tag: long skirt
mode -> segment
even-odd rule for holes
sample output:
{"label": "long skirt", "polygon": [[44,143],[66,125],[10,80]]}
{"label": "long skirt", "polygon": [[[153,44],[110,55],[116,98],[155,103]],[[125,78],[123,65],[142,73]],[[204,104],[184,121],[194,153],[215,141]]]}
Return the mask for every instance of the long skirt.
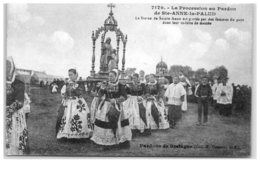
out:
{"label": "long skirt", "polygon": [[168,117],[169,123],[173,126],[175,126],[178,121],[181,120],[182,113],[181,110],[181,105],[168,105]]}
{"label": "long skirt", "polygon": [[7,155],[22,155],[28,153],[29,149],[28,140],[28,133],[25,116],[23,109],[21,109],[11,114],[10,115],[7,111],[7,115],[6,124],[7,122],[6,130],[7,128],[6,137],[6,151]]}
{"label": "long skirt", "polygon": [[88,138],[91,136],[92,132],[90,120],[90,113],[87,104],[83,98],[79,98],[75,97],[74,99],[67,99],[63,101],[63,104],[65,108],[62,116],[61,121],[59,124],[59,128],[57,134],[57,139],[64,138],[74,138],[78,139],[83,138]]}
{"label": "long skirt", "polygon": [[100,97],[94,97],[91,104],[90,110],[91,112],[90,113],[91,119],[91,123],[93,123],[94,125],[96,118],[96,114],[98,107],[98,106],[100,102]]}
{"label": "long skirt", "polygon": [[232,104],[219,104],[219,113],[220,115],[229,116],[232,114]]}
{"label": "long skirt", "polygon": [[[167,129],[169,128],[169,124],[167,116],[167,111],[164,104],[163,100],[161,99],[157,100],[155,99],[153,100],[148,100],[146,103],[146,113],[147,121],[151,129]],[[159,112],[159,128],[155,121],[152,115],[152,106],[154,102],[154,106],[155,105]]]}
{"label": "long skirt", "polygon": [[121,104],[121,110],[117,124],[117,126],[116,131],[114,131],[108,119],[107,114],[109,110],[112,105],[109,101],[104,101],[99,104],[96,114],[96,118],[94,128],[93,135],[91,139],[93,141],[97,144],[107,146],[114,145],[128,141],[132,140],[132,135],[131,130],[129,125],[128,116],[126,112],[125,111],[125,103]]}
{"label": "long skirt", "polygon": [[146,113],[146,111],[142,112],[140,112],[139,105],[138,103],[142,103],[142,104],[145,108],[145,102],[143,100],[140,102],[138,102],[137,96],[130,96],[127,101],[126,103],[128,103],[127,106],[128,108],[126,110],[129,114],[129,121],[131,129],[135,129],[140,130],[141,133],[143,133],[145,129],[148,129],[149,127],[146,120],[146,122],[144,122],[144,121],[141,117],[140,113],[143,113],[145,117]]}

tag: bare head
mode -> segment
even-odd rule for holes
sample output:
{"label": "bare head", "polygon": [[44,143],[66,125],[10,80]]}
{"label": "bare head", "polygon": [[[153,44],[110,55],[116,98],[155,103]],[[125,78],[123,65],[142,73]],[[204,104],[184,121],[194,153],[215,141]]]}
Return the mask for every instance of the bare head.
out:
{"label": "bare head", "polygon": [[139,82],[139,76],[136,72],[135,75],[134,73],[132,79],[135,83]]}
{"label": "bare head", "polygon": [[175,75],[171,78],[173,78],[173,83],[176,84],[180,82],[179,76],[177,75]]}
{"label": "bare head", "polygon": [[78,76],[76,69],[69,69],[68,72],[69,77],[71,81],[76,81],[76,80]]}
{"label": "bare head", "polygon": [[156,81],[155,76],[154,74],[150,74],[149,78],[149,82],[154,83]]}
{"label": "bare head", "polygon": [[144,77],[145,73],[143,70],[140,70],[139,75],[140,77]]}
{"label": "bare head", "polygon": [[203,77],[201,81],[202,85],[207,85],[208,83],[208,78],[207,77]]}
{"label": "bare head", "polygon": [[149,75],[145,75],[145,79],[148,84],[149,81],[149,77],[150,79]]}

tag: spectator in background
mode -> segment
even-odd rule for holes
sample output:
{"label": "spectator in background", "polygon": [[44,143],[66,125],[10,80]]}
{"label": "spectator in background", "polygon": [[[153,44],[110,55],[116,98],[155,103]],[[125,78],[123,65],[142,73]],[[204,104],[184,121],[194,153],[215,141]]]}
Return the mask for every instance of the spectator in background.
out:
{"label": "spectator in background", "polygon": [[196,89],[198,88],[199,84],[200,83],[196,80],[194,80],[191,87],[192,95],[190,95],[188,99],[189,99],[190,102],[197,103],[197,98],[195,92],[196,94]]}
{"label": "spectator in background", "polygon": [[31,112],[30,109],[31,109],[30,106],[31,101],[29,96],[27,92],[25,92],[24,97],[24,104],[23,108],[25,115],[26,121],[27,121],[29,117],[29,113]]}
{"label": "spectator in background", "polygon": [[40,87],[44,87],[44,83],[42,79],[40,82]]}
{"label": "spectator in background", "polygon": [[60,80],[58,79],[56,79],[56,83],[58,87],[62,87],[60,83]]}
{"label": "spectator in background", "polygon": [[51,87],[51,93],[55,94],[58,93],[58,85],[55,83],[53,83]]}
{"label": "spectator in background", "polygon": [[218,79],[216,78],[215,77],[214,82],[212,86],[212,91],[213,103],[212,104],[215,109],[217,109],[217,96],[216,92],[218,85]]}
{"label": "spectator in background", "polygon": [[233,87],[229,84],[227,82],[228,78],[226,77],[222,77],[221,79],[221,83],[218,85],[216,93],[217,95],[217,102],[219,106],[219,113],[220,115],[229,116],[232,114],[232,105],[233,91]]}
{"label": "spectator in background", "polygon": [[145,77],[145,73],[142,69],[141,71],[140,69],[139,76],[140,83],[145,84],[146,82]]}
{"label": "spectator in background", "polygon": [[236,92],[236,87],[234,83],[232,83],[233,92],[232,105],[232,111],[233,109],[235,100]]}
{"label": "spectator in background", "polygon": [[241,89],[241,88],[239,84],[236,88],[236,93],[234,93],[234,99],[233,97],[234,101],[233,99],[234,102],[235,110],[239,111],[244,110],[246,100],[245,99],[245,92],[244,94],[242,90]]}
{"label": "spectator in background", "polygon": [[45,83],[45,87],[44,85],[45,89],[49,89],[49,82],[47,80]]}
{"label": "spectator in background", "polygon": [[[210,99],[212,95],[212,92],[211,87],[208,82],[208,79],[205,75],[202,79],[201,83],[198,87],[196,91],[196,95],[198,98],[198,121],[197,125],[205,125],[208,121],[208,104]],[[204,117],[203,118],[203,122],[202,119],[202,113]]]}
{"label": "spectator in background", "polygon": [[150,76],[149,75],[145,75],[145,83],[148,84],[149,82],[149,78]]}
{"label": "spectator in background", "polygon": [[29,115],[29,114],[31,111],[30,105],[31,101],[30,96],[30,86],[29,84],[25,84],[25,88],[24,99],[24,104],[23,108],[26,119],[27,122]]}

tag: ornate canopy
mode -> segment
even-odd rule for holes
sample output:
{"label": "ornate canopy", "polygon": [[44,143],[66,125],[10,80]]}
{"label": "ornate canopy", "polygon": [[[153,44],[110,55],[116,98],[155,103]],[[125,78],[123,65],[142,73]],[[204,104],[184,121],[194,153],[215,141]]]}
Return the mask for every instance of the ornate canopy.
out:
{"label": "ornate canopy", "polygon": [[111,4],[107,6],[111,7],[111,12],[110,10],[109,16],[104,22],[104,24],[105,30],[114,31],[116,30],[117,26],[117,22],[114,17],[113,15],[112,8],[112,7],[116,7],[112,4]]}
{"label": "ornate canopy", "polygon": [[[108,31],[115,32],[116,38],[117,47],[116,48],[116,67],[118,70],[119,56],[119,48],[120,40],[123,44],[122,64],[122,73],[124,73],[125,67],[125,49],[127,41],[127,35],[124,35],[122,31],[117,27],[119,25],[118,24],[115,18],[114,19],[112,8],[115,8],[115,5],[111,4],[109,4],[108,7],[110,8],[110,12],[108,17],[104,22],[104,26],[103,26],[92,32],[92,36],[93,48],[92,61],[92,65],[91,76],[94,77],[96,76],[95,67],[95,55],[96,41],[99,37],[100,33],[101,35],[101,54],[102,52],[102,47],[104,43],[105,38]],[[104,76],[108,74],[107,66],[102,66],[105,64],[100,63],[100,69],[98,73],[99,75],[103,75]]]}

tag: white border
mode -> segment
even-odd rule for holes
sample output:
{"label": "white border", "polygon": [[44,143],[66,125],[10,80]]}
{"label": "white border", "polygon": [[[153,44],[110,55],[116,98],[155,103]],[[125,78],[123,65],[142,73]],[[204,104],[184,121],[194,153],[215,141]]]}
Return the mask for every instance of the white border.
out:
{"label": "white border", "polygon": [[[0,149],[1,156],[0,165],[1,170],[0,173],[2,183],[24,183],[28,184],[55,183],[106,183],[152,183],[163,184],[167,182],[176,183],[206,183],[208,184],[233,183],[237,184],[242,183],[259,183],[259,161],[256,154],[253,154],[253,159],[206,159],[174,158],[170,159],[140,158],[100,158],[96,159],[90,158],[53,158],[45,158],[15,159],[3,159],[3,135],[3,129],[0,127],[0,140],[1,144]],[[111,1],[97,0],[90,2],[93,3],[184,3],[254,3],[258,4],[257,0],[244,1],[238,0],[226,1],[222,0],[208,1],[196,1],[190,0],[176,1],[162,0],[158,1],[154,0],[134,0],[123,1],[115,0]],[[255,35],[257,39],[257,43],[255,43],[255,61],[254,74],[256,77],[254,82],[256,90],[254,96],[253,101],[257,102],[254,109],[259,105],[259,98],[256,97],[256,91],[259,92],[259,85],[256,85],[256,78],[259,82],[259,66],[256,61],[256,53],[260,53],[256,46],[260,39]],[[259,126],[255,126],[258,121],[259,115],[251,120],[255,123],[252,125],[253,147],[256,147],[256,142],[257,138],[256,133],[259,132]],[[70,2],[53,0],[38,1],[34,0],[32,3],[68,3]],[[13,2],[25,3],[29,1],[4,1],[4,3],[15,3]],[[83,0],[74,0],[69,3],[87,3]],[[1,99],[0,110],[2,113],[4,105]],[[2,98],[3,96],[3,83],[0,84]],[[3,26],[3,13],[1,13],[0,19]],[[1,35],[0,43],[4,43],[4,37]],[[256,10],[256,19],[259,20],[259,15]],[[4,82],[3,75],[1,75],[0,81]],[[1,63],[1,70],[3,73],[3,62]],[[259,146],[253,153],[259,152]],[[3,52],[1,52],[2,60],[3,60]],[[0,9],[3,12],[3,5]],[[3,29],[0,30],[3,36]],[[257,31],[259,25],[257,23]],[[5,118],[1,117],[2,121]]]}

